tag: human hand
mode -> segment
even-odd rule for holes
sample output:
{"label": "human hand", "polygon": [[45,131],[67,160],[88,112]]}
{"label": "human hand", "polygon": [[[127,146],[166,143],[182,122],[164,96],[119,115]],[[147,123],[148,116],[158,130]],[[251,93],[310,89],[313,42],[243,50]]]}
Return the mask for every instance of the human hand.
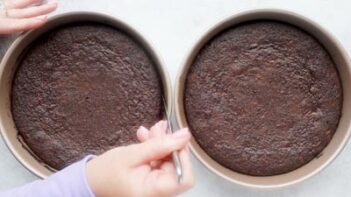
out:
{"label": "human hand", "polygon": [[[101,155],[87,163],[87,179],[89,184],[96,196],[134,196],[152,197],[159,196],[173,196],[188,190],[194,183],[194,179],[191,167],[187,145],[190,139],[190,134],[187,128],[178,131],[172,134],[166,134],[165,132],[167,125],[167,121],[160,121],[149,130],[141,126],[137,132],[137,137],[142,143],[113,149]],[[178,184],[175,168],[170,158],[170,153],[178,149],[183,171],[183,181]]]}
{"label": "human hand", "polygon": [[37,28],[45,24],[47,20],[47,14],[55,10],[57,6],[57,1],[51,1],[48,3],[36,6],[32,6],[35,4],[39,4],[42,3],[42,0],[4,0],[4,9],[0,17],[0,34],[10,34]]}

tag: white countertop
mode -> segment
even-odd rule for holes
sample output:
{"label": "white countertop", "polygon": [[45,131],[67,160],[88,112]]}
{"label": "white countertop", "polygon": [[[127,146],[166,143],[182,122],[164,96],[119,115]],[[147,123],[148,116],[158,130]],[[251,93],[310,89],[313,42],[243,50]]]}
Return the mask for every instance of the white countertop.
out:
{"label": "white countertop", "polygon": [[[244,0],[120,0],[116,1],[110,0],[59,0],[59,7],[55,14],[71,11],[94,11],[109,14],[127,22],[141,33],[148,41],[152,43],[165,61],[173,83],[183,60],[190,48],[205,31],[227,16],[246,10],[261,8],[278,8],[292,11],[305,16],[317,22],[332,33],[351,54],[351,2],[346,0]],[[268,196],[272,197],[277,196],[347,196],[351,187],[351,142],[330,166],[315,176],[299,184],[281,189],[257,190],[236,185],[221,179],[210,172],[198,161],[193,157],[194,168],[197,180],[195,187],[183,195],[184,196]],[[0,191],[38,179],[23,167],[10,153],[2,139],[0,139]],[[13,37],[0,37],[0,57],[2,57]]]}

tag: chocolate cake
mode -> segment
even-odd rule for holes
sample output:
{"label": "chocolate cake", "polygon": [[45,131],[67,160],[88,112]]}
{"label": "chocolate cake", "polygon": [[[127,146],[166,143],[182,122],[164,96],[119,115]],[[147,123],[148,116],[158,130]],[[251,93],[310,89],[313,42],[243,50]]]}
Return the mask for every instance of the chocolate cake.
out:
{"label": "chocolate cake", "polygon": [[232,27],[218,34],[204,45],[191,65],[186,78],[184,101],[187,122],[195,139],[205,152],[220,164],[234,171],[255,176],[268,176],[282,174],[298,168],[315,158],[327,146],[336,130],[341,113],[342,103],[342,88],[337,69],[329,54],[316,39],[306,32],[292,25],[273,21],[264,20],[244,23]]}
{"label": "chocolate cake", "polygon": [[59,27],[38,38],[28,49],[21,61],[13,80],[12,95],[12,114],[20,136],[33,153],[45,163],[56,169],[61,169],[88,154],[99,154],[114,147],[126,145],[136,142],[136,130],[141,125],[150,126],[159,120],[163,114],[162,93],[162,84],[156,67],[150,56],[136,40],[121,30],[106,25],[95,23],[83,22]]}

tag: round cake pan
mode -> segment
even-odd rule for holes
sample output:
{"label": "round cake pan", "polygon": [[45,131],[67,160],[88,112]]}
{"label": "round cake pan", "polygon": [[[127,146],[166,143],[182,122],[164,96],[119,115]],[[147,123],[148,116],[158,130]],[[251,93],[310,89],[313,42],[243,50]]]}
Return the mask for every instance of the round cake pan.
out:
{"label": "round cake pan", "polygon": [[302,181],[314,175],[330,164],[341,151],[346,144],[351,132],[350,124],[351,122],[351,90],[349,84],[351,84],[351,67],[348,55],[338,41],[329,33],[314,22],[300,15],[286,11],[271,9],[262,9],[258,10],[247,11],[227,18],[217,24],[206,32],[198,41],[190,51],[186,57],[182,67],[179,72],[176,84],[175,95],[175,112],[179,128],[187,127],[187,121],[184,106],[184,94],[185,82],[188,70],[199,51],[204,45],[208,41],[221,31],[237,24],[244,22],[256,20],[273,20],[288,23],[296,26],[308,32],[319,40],[329,53],[337,66],[342,83],[343,91],[343,100],[342,115],[337,129],[331,141],[325,149],[314,159],[305,165],[291,172],[279,175],[262,177],[245,175],[228,169],[219,164],[209,156],[201,148],[195,139],[191,139],[191,149],[194,155],[211,171],[217,175],[237,184],[259,188],[276,188],[291,185]]}
{"label": "round cake pan", "polygon": [[167,107],[171,107],[172,102],[170,80],[169,76],[165,69],[164,63],[152,45],[148,42],[134,29],[125,23],[112,17],[98,13],[88,12],[70,12],[50,18],[45,26],[36,30],[30,31],[19,36],[10,47],[3,58],[0,67],[0,128],[4,140],[10,150],[17,159],[25,167],[39,177],[44,178],[56,171],[41,161],[36,155],[32,153],[30,149],[23,141],[17,131],[11,114],[11,104],[10,95],[12,83],[12,80],[20,59],[27,47],[37,38],[46,32],[58,26],[74,22],[82,22],[86,21],[91,22],[96,22],[112,26],[125,32],[138,41],[147,52],[154,62],[157,67],[162,83],[163,89],[163,93],[167,103]]}

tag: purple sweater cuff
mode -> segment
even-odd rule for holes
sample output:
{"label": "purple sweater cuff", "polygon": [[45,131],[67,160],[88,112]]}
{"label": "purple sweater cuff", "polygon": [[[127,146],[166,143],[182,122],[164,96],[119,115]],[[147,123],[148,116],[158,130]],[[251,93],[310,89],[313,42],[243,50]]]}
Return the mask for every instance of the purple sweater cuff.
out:
{"label": "purple sweater cuff", "polygon": [[87,182],[86,173],[86,165],[88,161],[95,157],[90,154],[82,160],[73,164],[54,174],[50,176],[44,180],[38,180],[18,188],[13,189],[4,193],[0,193],[0,197],[8,197],[12,196],[25,197],[64,197],[95,197],[95,196]]}

